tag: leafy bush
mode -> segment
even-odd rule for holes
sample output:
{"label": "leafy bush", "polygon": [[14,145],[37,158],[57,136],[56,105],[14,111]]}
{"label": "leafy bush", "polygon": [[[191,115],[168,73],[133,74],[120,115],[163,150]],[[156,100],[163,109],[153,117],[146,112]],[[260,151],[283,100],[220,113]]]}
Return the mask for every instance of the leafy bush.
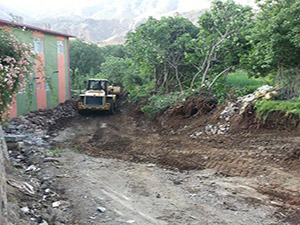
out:
{"label": "leafy bush", "polygon": [[255,92],[259,86],[246,86],[244,87],[238,88],[234,88],[234,95],[235,97],[239,97],[247,95]]}
{"label": "leafy bush", "polygon": [[277,101],[273,100],[273,101],[268,100],[264,100],[258,101],[255,103],[255,107],[257,111],[257,116],[265,120],[269,114],[269,113],[277,111],[285,112],[287,116],[292,115],[297,115],[300,119],[300,99],[295,99],[291,101]]}
{"label": "leafy bush", "polygon": [[221,83],[217,83],[212,87],[211,91],[213,94],[213,96],[216,100],[217,98],[218,103],[223,104],[221,103],[225,103],[228,98],[228,95],[231,89],[227,86]]}
{"label": "leafy bush", "polygon": [[12,101],[14,95],[30,81],[33,80],[29,79],[31,75],[33,62],[32,57],[35,56],[31,46],[26,45],[26,44],[14,39],[12,35],[0,29],[0,120]]}
{"label": "leafy bush", "polygon": [[141,108],[142,112],[145,112],[150,119],[154,118],[155,116],[164,111],[171,106],[175,105],[177,102],[184,99],[184,96],[181,96],[179,92],[174,92],[169,94],[163,95],[154,95],[149,98],[149,103]]}

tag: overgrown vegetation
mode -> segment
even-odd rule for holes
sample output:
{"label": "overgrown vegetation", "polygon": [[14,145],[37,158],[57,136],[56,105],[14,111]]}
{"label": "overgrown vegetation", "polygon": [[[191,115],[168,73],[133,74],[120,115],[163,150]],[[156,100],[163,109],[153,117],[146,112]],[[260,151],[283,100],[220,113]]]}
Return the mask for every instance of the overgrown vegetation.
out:
{"label": "overgrown vegetation", "polygon": [[[78,41],[71,42],[70,49],[72,76],[72,89],[78,90],[83,88],[83,81],[90,77],[107,78],[114,84],[123,86],[132,101],[147,103],[141,109],[151,117],[182,100],[188,95],[201,92],[211,92],[219,102],[224,102],[229,98],[241,96],[251,93],[260,86],[266,84],[279,86],[281,93],[281,99],[299,98],[300,64],[299,58],[300,54],[300,2],[296,0],[283,1],[279,0],[256,0],[261,10],[254,12],[251,7],[237,4],[230,0],[226,1],[216,0],[212,2],[211,8],[199,17],[197,26],[186,19],[178,16],[172,17],[163,17],[159,20],[150,17],[147,22],[137,27],[135,31],[128,33],[125,45],[100,47],[96,45]],[[257,110],[269,110],[276,105],[275,101],[268,103],[257,103]],[[264,106],[270,104],[270,108]],[[263,108],[258,104],[263,104]]]}
{"label": "overgrown vegetation", "polygon": [[293,115],[299,116],[297,117],[300,118],[300,99],[293,99],[295,100],[287,101],[276,101],[264,100],[258,101],[255,103],[255,107],[257,112],[257,117],[262,119],[265,120],[271,112],[277,112],[275,111],[281,112],[285,112],[286,116]]}
{"label": "overgrown vegetation", "polygon": [[175,92],[174,92],[170,94],[158,95],[152,95],[149,99],[149,100],[148,104],[142,107],[141,110],[146,113],[149,118],[151,119],[163,111],[164,111],[170,107],[171,106],[183,100],[185,98],[179,94],[181,93]]}
{"label": "overgrown vegetation", "polygon": [[261,86],[268,84],[270,82],[265,78],[259,78],[249,77],[247,72],[242,70],[239,70],[235,72],[228,75],[224,84],[234,90],[234,94],[236,97],[240,96],[244,96],[248,94],[252,93],[258,88]]}

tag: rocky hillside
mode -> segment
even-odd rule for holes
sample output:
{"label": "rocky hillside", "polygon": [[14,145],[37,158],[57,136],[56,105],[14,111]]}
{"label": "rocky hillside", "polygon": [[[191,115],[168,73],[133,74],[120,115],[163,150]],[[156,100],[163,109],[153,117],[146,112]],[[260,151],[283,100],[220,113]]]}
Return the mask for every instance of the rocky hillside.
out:
{"label": "rocky hillside", "polygon": [[[149,16],[159,18],[162,16],[172,16],[179,13],[195,22],[202,12],[204,8],[208,7],[208,4],[199,3],[187,4],[190,0],[183,2],[183,0],[159,0],[137,0],[128,2],[124,0],[113,0],[108,3],[106,0],[101,0],[94,4],[89,3],[89,6],[82,8],[79,10],[59,10],[53,11],[49,10],[47,13],[39,14],[31,14],[30,20],[26,15],[23,23],[34,25],[40,27],[46,27],[46,24],[50,24],[52,30],[69,33],[87,41],[98,43],[102,45],[123,43],[127,32],[135,29],[137,26],[146,21]],[[7,15],[11,12],[18,15],[19,13],[6,7],[0,5],[0,18],[5,19],[9,18]],[[198,10],[190,11],[193,9],[200,9]],[[194,6],[189,8],[188,6]]]}

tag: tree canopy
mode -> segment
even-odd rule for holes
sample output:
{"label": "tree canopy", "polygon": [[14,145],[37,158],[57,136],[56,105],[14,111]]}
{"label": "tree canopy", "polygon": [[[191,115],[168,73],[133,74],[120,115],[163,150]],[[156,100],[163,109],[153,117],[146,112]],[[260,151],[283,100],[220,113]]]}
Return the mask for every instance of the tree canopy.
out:
{"label": "tree canopy", "polygon": [[133,96],[149,96],[153,94],[168,94],[175,91],[180,93],[206,90],[214,93],[218,96],[226,96],[226,80],[228,73],[244,68],[244,72],[256,77],[263,77],[273,75],[273,83],[282,87],[293,87],[293,93],[300,93],[297,83],[300,79],[299,61],[300,51],[300,2],[296,0],[256,0],[260,10],[254,12],[251,7],[238,4],[231,0],[224,1],[220,0],[213,0],[210,9],[205,11],[198,19],[199,24],[195,25],[187,19],[179,16],[156,18],[150,17],[146,22],[127,34],[125,45],[100,47],[93,44],[89,44],[79,41],[72,42],[70,47],[71,61],[71,68],[76,76],[86,77],[95,75],[109,79],[114,83],[123,86]]}

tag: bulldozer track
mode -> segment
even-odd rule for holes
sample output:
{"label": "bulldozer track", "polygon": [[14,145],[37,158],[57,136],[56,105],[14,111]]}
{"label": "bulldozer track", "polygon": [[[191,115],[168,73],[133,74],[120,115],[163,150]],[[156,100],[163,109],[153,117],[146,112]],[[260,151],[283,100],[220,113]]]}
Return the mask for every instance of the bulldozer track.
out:
{"label": "bulldozer track", "polygon": [[[215,169],[219,173],[229,176],[236,176],[247,177],[261,175],[267,175],[271,172],[267,167],[256,165],[264,159],[257,158],[255,153],[247,152],[246,154],[242,151],[232,153],[227,151],[225,152],[220,152],[220,150],[212,148],[200,148],[196,150],[186,150],[174,149],[168,148],[168,144],[164,143],[159,148],[158,146],[149,148],[141,148],[137,151],[134,150],[133,153],[137,153],[142,156],[156,156],[160,158],[160,163],[171,167],[184,168],[188,168],[195,169],[199,168],[204,169]],[[188,158],[188,161],[178,161],[179,158]]]}
{"label": "bulldozer track", "polygon": [[[117,115],[101,118],[95,123],[91,120],[86,124],[92,127],[86,135],[82,134],[74,140],[73,145],[79,145],[83,152],[95,156],[128,160],[136,162],[148,162],[157,164],[163,167],[183,169],[213,169],[218,173],[228,176],[253,177],[254,176],[267,176],[271,173],[273,168],[280,168],[285,166],[283,162],[287,152],[295,147],[299,142],[299,138],[284,138],[279,140],[275,137],[271,135],[259,136],[237,136],[232,135],[222,136],[204,136],[197,140],[190,138],[189,135],[183,136],[164,134],[160,134],[138,124],[138,122],[126,115]],[[107,129],[101,129],[102,123],[106,123]],[[79,119],[79,127],[82,123]],[[84,123],[88,122],[85,119]]]}

